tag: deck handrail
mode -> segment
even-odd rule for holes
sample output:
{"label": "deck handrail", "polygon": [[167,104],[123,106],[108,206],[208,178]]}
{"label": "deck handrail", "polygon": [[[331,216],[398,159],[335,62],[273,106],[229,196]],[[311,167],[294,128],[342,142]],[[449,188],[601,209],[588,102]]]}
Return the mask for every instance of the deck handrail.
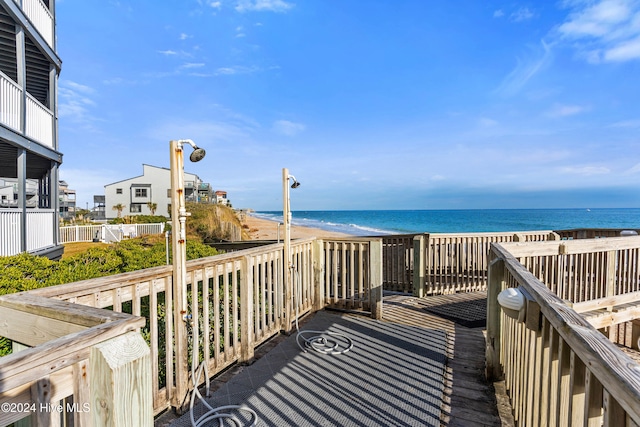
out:
{"label": "deck handrail", "polygon": [[[602,425],[630,425],[629,420],[640,424],[640,366],[617,347],[524,266],[508,248],[531,252],[529,245],[493,243],[491,247],[492,259],[489,270],[487,313],[487,374],[491,379],[504,376],[514,412],[514,417],[519,425]],[[518,287],[528,296],[526,302],[526,317],[522,323],[509,316],[498,305],[497,294],[508,287]],[[605,244],[607,248],[635,245],[640,248],[640,240],[620,242],[612,241]],[[548,243],[538,243],[530,245],[545,252],[554,244]],[[576,246],[588,247],[589,243],[580,243]]]}
{"label": "deck handrail", "polygon": [[[172,266],[164,266],[29,291],[28,295],[58,300],[121,312],[125,309],[138,317],[148,309],[148,323],[144,330],[149,337],[152,363],[151,372],[154,413],[158,413],[170,406],[182,407],[187,392],[193,387],[188,370],[192,352],[208,365],[210,375],[214,375],[234,363],[251,360],[255,347],[282,330],[291,330],[295,317],[331,305],[337,308],[367,311],[374,317],[381,317],[382,283],[382,244],[380,238],[324,240],[311,238],[291,241],[291,252],[295,270],[294,289],[284,289],[283,243],[279,243],[187,261],[188,312],[176,317],[165,314],[172,305]],[[180,365],[173,361],[182,358]],[[182,321],[185,314],[190,321]]]}
{"label": "deck handrail", "polygon": [[0,413],[0,425],[7,425],[31,415],[36,421],[36,425],[54,425],[64,412],[70,414],[75,425],[117,425],[146,426],[153,422],[150,386],[150,357],[149,348],[137,331],[146,321],[142,318],[121,313],[116,313],[30,295],[25,293],[0,296],[0,315],[3,319],[0,334],[14,341],[14,353],[0,359],[0,399],[3,409]]}

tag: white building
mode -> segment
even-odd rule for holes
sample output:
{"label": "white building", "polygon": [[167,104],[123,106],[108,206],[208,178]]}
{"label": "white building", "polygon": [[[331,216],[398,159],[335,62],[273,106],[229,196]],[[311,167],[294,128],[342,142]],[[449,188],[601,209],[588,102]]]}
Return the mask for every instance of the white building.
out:
{"label": "white building", "polygon": [[[120,204],[123,208],[120,216],[133,215],[149,215],[153,214],[148,204],[156,204],[156,215],[170,216],[171,184],[170,169],[143,164],[143,175],[105,185],[105,214],[107,219],[113,219],[118,217],[118,212],[114,207]],[[212,197],[204,198],[203,189],[210,189],[210,184],[204,183],[197,175],[184,172],[185,184],[185,200],[196,202],[209,202]]]}
{"label": "white building", "polygon": [[57,82],[61,67],[61,60],[57,54],[55,40],[55,0],[20,1],[10,0],[0,0],[0,181],[12,183],[3,187],[0,198],[0,233],[0,256],[28,252],[55,258],[60,257],[64,249],[58,242],[58,171],[62,159],[57,136]]}

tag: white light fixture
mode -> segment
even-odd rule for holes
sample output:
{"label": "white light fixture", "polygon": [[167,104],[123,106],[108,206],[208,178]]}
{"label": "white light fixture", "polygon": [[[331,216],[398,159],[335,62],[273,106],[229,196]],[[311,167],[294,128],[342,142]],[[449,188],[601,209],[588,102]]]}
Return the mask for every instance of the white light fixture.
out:
{"label": "white light fixture", "polygon": [[498,302],[507,316],[516,319],[520,322],[525,321],[526,309],[526,302],[524,296],[520,290],[516,288],[507,288],[498,294]]}

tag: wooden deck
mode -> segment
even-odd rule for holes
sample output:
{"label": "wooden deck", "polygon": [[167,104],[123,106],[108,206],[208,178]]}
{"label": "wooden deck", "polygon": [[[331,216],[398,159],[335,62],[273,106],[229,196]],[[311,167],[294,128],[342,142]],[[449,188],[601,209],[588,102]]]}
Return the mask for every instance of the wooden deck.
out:
{"label": "wooden deck", "polygon": [[[444,331],[447,337],[446,354],[447,358],[441,412],[441,426],[510,426],[514,425],[511,409],[502,383],[491,384],[486,382],[484,357],[485,345],[483,327],[471,328],[463,326],[427,311],[435,307],[457,307],[461,304],[468,303],[482,304],[486,299],[485,293],[469,293],[434,297],[416,298],[405,295],[391,295],[384,298],[383,320],[423,328]],[[234,373],[241,372],[243,367],[238,365],[224,375],[213,380],[211,385],[216,389],[232,378]],[[257,358],[264,356],[267,352],[284,339],[283,334],[279,336],[255,353]],[[157,419],[155,425],[162,426],[173,425],[177,417],[172,413],[167,413]]]}
{"label": "wooden deck", "polygon": [[383,319],[404,324],[445,330],[448,338],[448,350],[442,411],[442,426],[514,426],[514,422],[508,398],[505,392],[503,381],[492,384],[485,380],[485,348],[484,327],[468,328],[436,315],[432,314],[425,310],[431,307],[457,305],[465,302],[486,301],[486,293],[479,292],[419,298],[401,295],[389,296],[384,299]]}

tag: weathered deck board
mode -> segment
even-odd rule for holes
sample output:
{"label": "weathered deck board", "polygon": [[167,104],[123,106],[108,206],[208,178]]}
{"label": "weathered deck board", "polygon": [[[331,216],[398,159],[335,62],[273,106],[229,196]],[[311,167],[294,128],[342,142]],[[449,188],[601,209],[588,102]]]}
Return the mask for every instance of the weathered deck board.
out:
{"label": "weathered deck board", "polygon": [[397,295],[386,297],[384,302],[383,319],[399,323],[445,330],[448,337],[448,360],[446,370],[441,424],[448,426],[514,426],[511,408],[503,383],[489,384],[485,379],[485,341],[483,328],[468,328],[429,313],[425,308],[454,304],[481,299],[486,301],[486,293],[480,292],[427,297],[420,299],[409,296]]}
{"label": "weathered deck board", "polygon": [[[409,326],[445,331],[447,336],[446,350],[447,360],[444,378],[444,390],[441,409],[441,426],[514,426],[511,408],[502,383],[491,384],[486,382],[484,371],[485,367],[484,354],[485,345],[483,328],[467,328],[427,312],[425,308],[438,305],[454,304],[486,298],[485,293],[470,293],[428,297],[421,299],[403,295],[386,296],[384,300],[383,321],[405,324]],[[156,420],[155,426],[166,426],[176,419],[175,415],[166,414]],[[284,340],[284,336],[280,336],[256,352],[256,357],[262,357],[266,350],[274,347],[276,342]],[[213,389],[218,388],[233,377],[230,372],[222,378],[218,377],[212,381]],[[239,366],[232,371],[240,372],[244,369]]]}

